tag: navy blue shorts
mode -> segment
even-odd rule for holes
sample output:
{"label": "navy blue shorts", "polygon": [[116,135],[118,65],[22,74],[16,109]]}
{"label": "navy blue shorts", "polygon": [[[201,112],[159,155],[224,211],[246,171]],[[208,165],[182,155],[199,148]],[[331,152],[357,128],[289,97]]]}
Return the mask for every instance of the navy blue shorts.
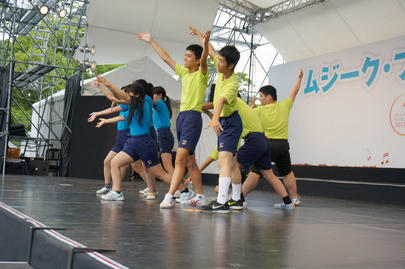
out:
{"label": "navy blue shorts", "polygon": [[269,141],[263,133],[258,132],[254,132],[247,135],[244,140],[244,144],[240,148],[237,154],[237,159],[238,163],[242,165],[245,168],[249,167],[253,164],[257,169],[264,170],[271,170],[271,155],[270,150],[271,146]]}
{"label": "navy blue shorts", "polygon": [[236,111],[227,117],[220,117],[219,121],[222,127],[223,131],[221,131],[219,137],[218,135],[218,140],[217,144],[218,152],[222,151],[226,151],[231,152],[234,154],[237,152],[237,148],[238,142],[242,133],[243,128],[241,119],[237,111]]}
{"label": "navy blue shorts", "polygon": [[194,153],[197,144],[201,134],[202,126],[202,121],[201,112],[195,111],[183,111],[180,112],[176,122],[177,135],[178,143],[178,147],[187,149],[190,151],[190,155]]}
{"label": "navy blue shorts", "polygon": [[116,137],[116,141],[115,144],[111,150],[112,151],[116,153],[118,153],[123,150],[124,147],[127,140],[130,135],[130,131],[129,130],[125,130],[123,131],[117,131]]}
{"label": "navy blue shorts", "polygon": [[158,141],[159,151],[161,153],[171,153],[174,145],[174,138],[172,133],[169,127],[165,127],[158,130],[157,141]]}
{"label": "navy blue shorts", "polygon": [[157,154],[155,141],[150,134],[143,134],[145,135],[131,136],[129,137],[123,149],[124,152],[131,156],[134,161],[141,159],[146,167],[151,167],[156,165],[160,163],[159,159]]}

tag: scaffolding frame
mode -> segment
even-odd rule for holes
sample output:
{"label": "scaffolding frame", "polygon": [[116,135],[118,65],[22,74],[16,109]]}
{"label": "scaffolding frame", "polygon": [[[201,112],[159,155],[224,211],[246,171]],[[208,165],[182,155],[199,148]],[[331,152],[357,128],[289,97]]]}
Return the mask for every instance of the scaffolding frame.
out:
{"label": "scaffolding frame", "polygon": [[[26,146],[33,148],[34,157],[45,159],[46,149],[60,144],[61,136],[55,130],[57,123],[71,132],[63,118],[53,107],[55,103],[53,96],[58,90],[64,89],[65,82],[70,75],[86,68],[81,62],[74,59],[73,57],[82,40],[86,36],[88,0],[6,0],[0,2],[0,28],[1,40],[0,66],[9,66],[11,71],[8,81],[7,107],[4,109],[6,113],[6,129],[0,131],[0,137],[5,137],[2,173],[4,178],[8,143],[10,139],[22,140],[9,135],[9,122],[12,118],[16,123],[20,123],[12,111],[20,111],[38,134],[31,138],[27,132]],[[66,17],[60,19],[54,8],[64,6],[68,12]],[[38,9],[40,4],[47,5],[50,13],[41,16]],[[28,48],[23,45],[20,39],[24,39],[32,45]],[[32,109],[31,115],[26,114],[23,107]],[[38,116],[38,121],[33,123],[32,114]],[[33,107],[34,102],[38,102],[38,108]],[[49,110],[49,120],[45,118]],[[18,52],[20,57],[15,57]]]}
{"label": "scaffolding frame", "polygon": [[[271,65],[265,66],[256,54],[256,49],[269,43],[262,35],[255,30],[255,25],[314,5],[322,3],[327,0],[287,0],[266,8],[262,8],[248,1],[240,0],[220,0],[210,39],[215,47],[219,48],[225,45],[233,45],[240,49],[241,54],[246,52],[250,55],[245,62],[239,62],[238,65],[243,65],[243,69],[241,73],[247,74],[247,85],[243,85],[246,89],[242,89],[241,96],[248,104],[251,97],[256,95],[260,87],[263,86],[268,76],[268,71],[269,67],[273,66],[277,59],[282,56],[277,52],[272,56]],[[257,69],[264,75],[263,79],[257,82],[255,76]],[[216,76],[216,73],[210,77],[210,83],[213,83]]]}

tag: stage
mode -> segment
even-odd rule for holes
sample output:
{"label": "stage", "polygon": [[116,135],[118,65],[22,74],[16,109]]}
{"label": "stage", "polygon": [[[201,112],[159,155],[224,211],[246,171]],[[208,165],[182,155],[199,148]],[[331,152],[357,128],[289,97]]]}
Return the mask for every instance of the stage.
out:
{"label": "stage", "polygon": [[[143,181],[125,182],[123,187],[125,202],[113,202],[101,201],[95,196],[95,191],[102,186],[102,181],[76,178],[48,177],[6,175],[3,185],[0,185],[0,202],[48,226],[65,228],[69,230],[56,232],[89,247],[116,249],[116,252],[104,253],[107,257],[129,268],[405,268],[405,206],[378,204],[378,197],[372,202],[339,199],[302,195],[303,205],[292,211],[281,211],[273,208],[273,204],[279,201],[275,193],[266,191],[254,191],[247,197],[248,207],[242,211],[224,215],[207,214],[198,212],[189,207],[179,206],[172,210],[160,210],[159,204],[168,188],[164,183],[158,182],[158,200],[152,201],[144,200],[137,192],[145,187]],[[214,198],[213,186],[205,186],[207,197]]]}

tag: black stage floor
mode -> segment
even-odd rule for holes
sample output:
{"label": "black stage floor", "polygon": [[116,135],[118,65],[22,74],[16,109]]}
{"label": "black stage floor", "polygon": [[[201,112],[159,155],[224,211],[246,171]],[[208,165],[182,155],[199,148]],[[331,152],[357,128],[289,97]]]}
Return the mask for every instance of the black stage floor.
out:
{"label": "black stage floor", "polygon": [[[216,215],[193,212],[182,206],[178,206],[172,210],[159,210],[159,204],[169,186],[158,183],[159,199],[155,201],[145,201],[137,192],[146,186],[140,181],[124,183],[125,202],[101,202],[95,195],[95,190],[101,186],[102,181],[73,178],[18,176],[7,175],[2,186],[0,178],[0,201],[25,214],[47,225],[57,227],[65,227],[70,229],[59,233],[90,247],[115,248],[117,252],[104,254],[129,268],[328,268],[405,268],[405,206],[378,204],[378,196],[373,203],[315,197],[302,195],[303,206],[288,212],[273,209],[273,203],[280,201],[273,192],[255,191],[247,199],[249,207],[240,213],[234,212],[227,215]],[[209,197],[214,197],[213,186],[208,186],[204,189]]]}

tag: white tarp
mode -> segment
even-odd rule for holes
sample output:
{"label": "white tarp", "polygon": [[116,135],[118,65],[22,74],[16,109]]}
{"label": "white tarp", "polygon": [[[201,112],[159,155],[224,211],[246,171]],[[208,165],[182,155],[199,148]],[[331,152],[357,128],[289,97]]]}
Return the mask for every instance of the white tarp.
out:
{"label": "white tarp", "polygon": [[290,92],[296,80],[300,66],[305,71],[300,90],[290,114],[289,133],[292,163],[302,165],[405,168],[405,35],[398,38],[382,41],[325,55],[272,67],[269,72],[269,82],[278,89],[278,99],[283,100]]}
{"label": "white tarp", "polygon": [[271,44],[278,50],[286,61],[293,61],[342,50],[348,48],[405,35],[405,0],[328,0],[323,3],[288,14],[258,25],[255,27],[259,32],[268,39]]}

